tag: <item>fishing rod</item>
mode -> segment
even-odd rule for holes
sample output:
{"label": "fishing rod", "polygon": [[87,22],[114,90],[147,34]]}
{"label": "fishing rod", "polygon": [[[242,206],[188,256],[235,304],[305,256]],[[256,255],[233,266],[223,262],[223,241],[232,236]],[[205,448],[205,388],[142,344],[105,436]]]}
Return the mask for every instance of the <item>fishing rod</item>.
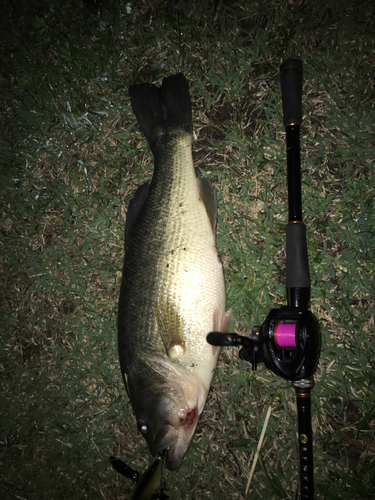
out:
{"label": "fishing rod", "polygon": [[261,326],[253,326],[251,337],[246,337],[233,333],[224,334],[219,332],[212,332],[206,337],[209,343],[216,346],[242,346],[238,357],[252,364],[252,369],[256,370],[258,362],[262,362],[277,375],[291,381],[296,393],[298,417],[298,434],[300,461],[300,489],[301,499],[314,499],[313,454],[311,415],[311,391],[314,385],[313,376],[318,365],[321,347],[321,334],[318,321],[309,309],[311,287],[306,238],[306,227],[302,220],[301,174],[300,151],[300,127],[302,123],[302,62],[297,59],[288,59],[281,64],[280,71],[284,124],[286,132],[288,202],[289,220],[286,226],[286,287],[287,305],[277,309],[272,309]]}

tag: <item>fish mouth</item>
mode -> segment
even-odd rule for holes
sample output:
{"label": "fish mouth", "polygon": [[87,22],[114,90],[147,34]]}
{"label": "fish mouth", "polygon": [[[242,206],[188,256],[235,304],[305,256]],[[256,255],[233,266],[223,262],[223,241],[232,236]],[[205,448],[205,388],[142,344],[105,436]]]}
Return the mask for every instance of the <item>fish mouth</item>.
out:
{"label": "fish mouth", "polygon": [[173,471],[177,470],[187,448],[182,450],[179,444],[181,441],[181,436],[178,430],[171,425],[166,425],[160,428],[152,442],[148,443],[151,454],[160,458],[165,457],[166,459],[166,465],[169,470]]}
{"label": "fish mouth", "polygon": [[182,426],[177,430],[173,428],[175,432],[173,434],[174,438],[168,447],[164,448],[163,453],[166,457],[166,465],[169,470],[176,471],[179,467],[183,458],[189,447],[191,440],[196,428],[198,420],[198,412],[196,407],[186,412]]}
{"label": "fish mouth", "polygon": [[187,446],[183,451],[179,450],[178,451],[176,446],[172,446],[172,447],[165,450],[166,462],[166,466],[171,472],[177,471],[187,450],[188,444]]}
{"label": "fish mouth", "polygon": [[138,428],[146,441],[152,456],[164,455],[166,459],[166,465],[169,470],[174,471],[178,469],[185,453],[188,449],[196,427],[199,416],[203,408],[206,394],[205,389],[197,379],[188,373],[180,372],[176,370],[166,383],[148,387],[141,398],[134,398],[138,405],[135,409],[137,417]]}
{"label": "fish mouth", "polygon": [[180,412],[179,423],[176,427],[169,423],[164,423],[157,431],[152,438],[147,439],[148,435],[144,435],[148,444],[150,451],[153,456],[166,457],[166,465],[169,470],[174,471],[178,469],[183,458],[188,448],[196,427],[198,419],[198,410],[196,407],[191,409]]}
{"label": "fish mouth", "polygon": [[170,448],[174,446],[174,445],[178,439],[178,431],[171,425],[165,425],[159,429],[152,443],[148,444],[152,455],[162,456],[167,453]]}

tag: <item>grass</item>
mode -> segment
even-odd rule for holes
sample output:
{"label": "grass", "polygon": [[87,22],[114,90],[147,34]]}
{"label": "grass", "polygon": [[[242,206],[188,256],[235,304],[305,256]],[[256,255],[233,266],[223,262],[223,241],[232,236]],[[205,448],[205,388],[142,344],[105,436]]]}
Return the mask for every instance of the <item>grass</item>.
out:
{"label": "grass", "polygon": [[[271,308],[285,303],[284,275],[285,257],[284,227],[287,220],[285,148],[278,69],[284,58],[301,57],[304,63],[302,148],[304,220],[307,226],[312,288],[312,309],[322,325],[323,348],[312,394],[316,494],[319,499],[371,499],[375,492],[375,430],[374,225],[375,13],[372,1],[258,2],[169,1],[103,2],[98,11],[88,9],[81,1],[8,1],[1,22],[1,242],[1,315],[0,488],[2,499],[72,498],[129,499],[134,485],[111,469],[108,456],[115,455],[142,471],[149,461],[143,439],[136,434],[135,421],[119,376],[116,340],[116,311],[123,256],[123,235],[126,207],[137,186],[152,176],[152,159],[130,108],[126,89],[134,82],[159,81],[162,77],[182,70],[189,80],[194,114],[194,156],[196,168],[210,178],[218,191],[219,215],[217,243],[225,268],[228,307],[233,308],[235,332],[245,333],[263,321]],[[221,355],[212,390],[189,451],[179,472],[165,474],[166,487],[174,499],[242,499],[268,405],[273,411],[247,499],[296,498],[299,476],[294,389],[261,366],[255,372],[238,358],[236,350],[226,349]]]}

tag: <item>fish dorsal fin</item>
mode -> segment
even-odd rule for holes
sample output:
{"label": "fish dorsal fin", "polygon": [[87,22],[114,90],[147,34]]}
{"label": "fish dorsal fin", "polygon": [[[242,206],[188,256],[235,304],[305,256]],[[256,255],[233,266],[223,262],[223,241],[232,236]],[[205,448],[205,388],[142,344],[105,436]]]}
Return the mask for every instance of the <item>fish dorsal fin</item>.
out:
{"label": "fish dorsal fin", "polygon": [[131,233],[139,216],[141,210],[148,196],[149,186],[150,184],[146,183],[140,186],[139,186],[134,196],[131,200],[129,204],[126,218],[125,233],[125,254],[128,249],[131,237]]}
{"label": "fish dorsal fin", "polygon": [[204,177],[199,177],[197,181],[199,185],[200,197],[205,205],[206,211],[210,221],[213,233],[216,234],[217,214],[217,202],[216,193],[214,188],[208,179]]}
{"label": "fish dorsal fin", "polygon": [[183,336],[183,329],[182,320],[176,307],[169,299],[158,300],[158,303],[155,308],[155,316],[160,336],[168,356],[172,358],[180,354],[185,351],[185,342]]}

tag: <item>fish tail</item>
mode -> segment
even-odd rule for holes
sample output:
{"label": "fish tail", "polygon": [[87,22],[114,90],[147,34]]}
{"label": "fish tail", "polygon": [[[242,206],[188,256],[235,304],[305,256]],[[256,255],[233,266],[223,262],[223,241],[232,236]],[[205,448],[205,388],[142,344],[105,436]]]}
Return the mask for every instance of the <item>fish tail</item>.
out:
{"label": "fish tail", "polygon": [[193,128],[192,123],[191,105],[188,87],[188,83],[182,73],[163,78],[162,84],[160,88],[147,83],[130,86],[129,93],[132,107],[142,131],[153,151],[158,137],[174,130],[182,130],[192,135]]}

